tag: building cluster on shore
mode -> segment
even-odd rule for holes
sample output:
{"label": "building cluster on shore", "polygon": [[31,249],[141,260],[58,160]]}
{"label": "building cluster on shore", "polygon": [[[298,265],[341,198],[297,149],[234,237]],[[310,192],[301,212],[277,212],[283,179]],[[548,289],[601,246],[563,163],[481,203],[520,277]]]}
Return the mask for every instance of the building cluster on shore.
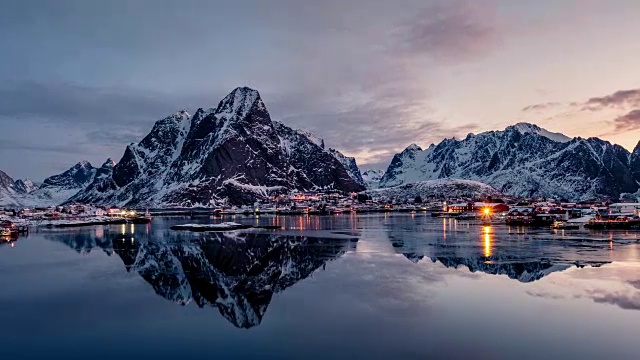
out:
{"label": "building cluster on shore", "polygon": [[[403,212],[429,212],[433,217],[454,218],[461,220],[481,220],[487,223],[504,223],[508,225],[521,225],[542,226],[553,225],[569,229],[579,227],[626,228],[640,226],[640,203],[583,202],[577,203],[558,201],[554,199],[524,199],[510,198],[498,199],[488,198],[474,199],[464,198],[438,199],[434,197],[423,199],[419,196],[412,199],[399,199],[373,198],[367,194],[321,193],[294,193],[275,196],[264,202],[257,202],[250,206],[233,206],[213,208],[183,209],[166,209],[138,210],[76,204],[53,207],[29,209],[0,209],[0,218],[26,223],[49,222],[71,225],[92,222],[107,223],[148,219],[150,214],[161,215],[195,214],[226,215],[260,215],[264,214],[285,215],[316,215]],[[145,217],[139,214],[145,210]]]}
{"label": "building cluster on shore", "polygon": [[120,224],[135,223],[142,224],[151,222],[150,213],[139,214],[136,210],[94,206],[78,204],[71,205],[46,207],[40,208],[0,209],[0,219],[4,225],[0,226],[0,230],[2,229],[10,231],[14,228],[26,229],[30,226],[57,227],[75,227],[89,225],[97,225]]}

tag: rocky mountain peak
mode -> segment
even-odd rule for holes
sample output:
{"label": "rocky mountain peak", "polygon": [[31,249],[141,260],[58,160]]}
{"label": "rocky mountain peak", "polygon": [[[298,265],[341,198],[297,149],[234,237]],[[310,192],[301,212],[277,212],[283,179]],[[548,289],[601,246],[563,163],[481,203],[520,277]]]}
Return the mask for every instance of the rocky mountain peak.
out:
{"label": "rocky mountain peak", "polygon": [[74,165],[72,168],[73,169],[88,169],[93,168],[93,167],[90,162],[86,160],[82,160]]}
{"label": "rocky mountain peak", "polygon": [[176,111],[175,117],[181,120],[186,118],[190,118],[190,114],[185,110],[181,110],[177,112]]}
{"label": "rocky mountain peak", "polygon": [[633,151],[629,156],[629,167],[631,171],[633,177],[636,181],[640,181],[640,142],[638,142]]}
{"label": "rocky mountain peak", "polygon": [[513,131],[517,131],[521,134],[535,134],[543,136],[557,142],[567,142],[572,139],[564,134],[551,132],[538,126],[534,124],[523,122],[521,122],[511,126],[508,126],[505,130],[505,132]]}
{"label": "rocky mountain peak", "polygon": [[110,158],[109,158],[102,164],[101,168],[110,168],[112,169],[115,165],[116,164],[115,161]]}
{"label": "rocky mountain peak", "polygon": [[19,179],[15,181],[15,188],[19,193],[28,194],[32,192],[33,190],[37,189],[37,186],[29,179]]}
{"label": "rocky mountain peak", "polygon": [[45,179],[43,183],[43,187],[59,187],[65,189],[78,189],[87,185],[93,180],[96,170],[88,161],[84,160],[79,162],[69,169],[62,173]]}
{"label": "rocky mountain peak", "polygon": [[422,148],[416,144],[414,143],[413,143],[408,146],[407,147],[403,152],[413,152],[422,151]]}
{"label": "rocky mountain peak", "polygon": [[215,111],[216,114],[221,118],[231,119],[232,118],[245,118],[254,107],[260,110],[266,110],[258,91],[247,87],[238,87],[225,97],[219,104]]}
{"label": "rocky mountain peak", "polygon": [[13,189],[15,182],[9,175],[4,172],[0,170],[0,190],[6,190]]}

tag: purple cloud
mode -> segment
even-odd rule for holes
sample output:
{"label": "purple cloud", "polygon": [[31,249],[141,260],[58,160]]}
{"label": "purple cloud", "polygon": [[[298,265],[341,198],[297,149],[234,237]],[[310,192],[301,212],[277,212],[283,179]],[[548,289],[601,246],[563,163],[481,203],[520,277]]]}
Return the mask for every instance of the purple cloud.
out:
{"label": "purple cloud", "polygon": [[399,27],[400,48],[410,53],[426,54],[440,60],[451,61],[464,61],[486,55],[495,48],[500,39],[499,32],[491,20],[491,6],[480,6],[476,3],[461,0],[444,3],[440,3],[424,9],[415,16],[406,25]]}
{"label": "purple cloud", "polygon": [[619,108],[629,106],[640,107],[640,89],[633,89],[629,90],[619,90],[612,94],[601,97],[593,97],[584,103],[584,109],[594,111],[600,110],[606,108]]}
{"label": "purple cloud", "polygon": [[545,110],[552,108],[554,108],[562,105],[561,103],[557,102],[549,102],[545,103],[541,103],[537,104],[529,105],[523,108],[521,111],[526,112],[536,111]]}
{"label": "purple cloud", "polygon": [[628,113],[613,120],[615,127],[615,132],[634,130],[640,128],[640,109],[634,109]]}

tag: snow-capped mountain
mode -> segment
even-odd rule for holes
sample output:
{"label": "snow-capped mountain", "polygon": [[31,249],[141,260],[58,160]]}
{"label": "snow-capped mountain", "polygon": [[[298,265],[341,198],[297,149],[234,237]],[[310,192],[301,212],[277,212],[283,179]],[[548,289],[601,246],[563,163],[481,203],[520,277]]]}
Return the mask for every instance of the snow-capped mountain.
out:
{"label": "snow-capped mountain", "polygon": [[341,161],[344,156],[333,150],[325,150],[323,141],[301,131],[294,130],[278,122],[273,122],[258,92],[244,87],[236,89],[224,98],[215,109],[198,109],[192,117],[184,110],[156,122],[150,133],[140,143],[128,145],[122,158],[113,168],[111,175],[96,180],[100,184],[92,184],[68,201],[73,202],[135,206],[192,206],[224,203],[247,204],[275,193],[293,190],[332,189],[347,191],[359,191],[365,188],[356,179],[359,172],[350,174]]}
{"label": "snow-capped mountain", "polygon": [[629,165],[631,172],[631,174],[634,180],[640,179],[640,143],[639,141],[631,154],[630,153],[629,160]]}
{"label": "snow-capped mountain", "polygon": [[28,194],[38,188],[38,186],[33,183],[34,182],[29,179],[19,179],[15,181],[15,186],[17,191],[24,194]]}
{"label": "snow-capped mountain", "polygon": [[17,205],[16,196],[20,194],[16,188],[16,181],[4,172],[0,170],[0,205],[5,206],[10,206]]}
{"label": "snow-capped mountain", "polygon": [[150,284],[158,295],[183,306],[193,302],[199,307],[215,309],[237,328],[250,328],[260,324],[275,293],[281,292],[307,277],[330,261],[339,257],[356,245],[349,239],[323,239],[263,233],[212,233],[204,240],[179,242],[131,241],[125,237],[113,240],[113,249],[122,260],[127,270],[136,272]]}
{"label": "snow-capped mountain", "polygon": [[[95,174],[91,182],[80,190],[83,192],[102,192],[107,191],[111,188],[112,182],[112,176],[113,170],[115,166],[115,162],[109,158],[104,162],[100,168],[95,169]],[[73,194],[74,196],[77,194]]]}
{"label": "snow-capped mountain", "polygon": [[330,148],[328,151],[342,164],[351,178],[357,183],[366,188],[366,185],[361,173],[357,165],[356,161],[354,157],[348,157],[342,154],[342,153],[335,149]]}
{"label": "snow-capped mountain", "polygon": [[529,133],[530,134],[536,134],[557,142],[569,142],[572,138],[560,133],[551,132],[538,126],[534,124],[526,123],[519,123],[513,126],[513,128],[523,134]]}
{"label": "snow-capped mountain", "polygon": [[640,178],[640,149],[631,154],[622,147],[597,138],[569,138],[561,134],[553,133],[532,124],[521,123],[502,130],[469,135],[463,140],[447,139],[424,150],[413,143],[401,153],[396,154],[381,181],[381,187],[390,187],[419,181],[448,178],[476,180],[490,185],[506,194],[525,197],[553,197],[579,200],[606,197],[617,198],[623,193],[633,193],[638,190]]}
{"label": "snow-capped mountain", "polygon": [[384,175],[385,171],[381,169],[370,169],[363,172],[362,175],[363,180],[367,189],[378,189],[380,181]]}
{"label": "snow-capped mountain", "polygon": [[71,168],[60,174],[49,177],[44,180],[41,188],[79,189],[87,185],[93,180],[96,170],[89,161],[80,161]]}
{"label": "snow-capped mountain", "polygon": [[[76,194],[80,191],[96,184],[105,177],[109,177],[114,165],[113,161],[109,159],[103,164],[101,168],[95,168],[87,161],[82,161],[60,174],[46,178],[40,186],[36,186],[31,180],[27,179],[14,181],[4,173],[0,174],[0,205],[15,207],[44,207],[60,205]],[[9,184],[9,186],[2,185]]]}
{"label": "snow-capped mountain", "polygon": [[21,179],[15,180],[7,174],[0,170],[0,191],[2,191],[20,194],[27,194],[38,188],[30,179]]}
{"label": "snow-capped mountain", "polygon": [[274,126],[289,160],[294,168],[301,170],[305,177],[314,183],[331,184],[333,179],[337,179],[341,182],[345,182],[343,170],[346,171],[347,176],[360,187],[361,191],[364,187],[361,175],[354,158],[345,156],[337,150],[330,148],[325,150],[324,141],[305,131],[290,128],[278,121],[274,121]]}
{"label": "snow-capped mountain", "polygon": [[24,198],[29,196],[32,192],[38,188],[30,179],[21,179],[15,180],[1,170],[0,173],[0,206],[21,206]]}
{"label": "snow-capped mountain", "polygon": [[393,187],[368,190],[366,193],[372,196],[373,199],[379,199],[383,198],[388,199],[407,200],[414,199],[418,196],[425,200],[431,196],[437,199],[458,198],[465,198],[469,199],[493,197],[494,198],[500,198],[503,194],[494,188],[486,184],[471,180],[451,179],[437,179],[405,184]]}
{"label": "snow-capped mountain", "polygon": [[59,205],[92,183],[95,177],[97,169],[92,166],[88,161],[81,161],[62,173],[46,178],[39,188],[29,193],[29,195],[22,198],[21,203],[24,206],[52,206]]}

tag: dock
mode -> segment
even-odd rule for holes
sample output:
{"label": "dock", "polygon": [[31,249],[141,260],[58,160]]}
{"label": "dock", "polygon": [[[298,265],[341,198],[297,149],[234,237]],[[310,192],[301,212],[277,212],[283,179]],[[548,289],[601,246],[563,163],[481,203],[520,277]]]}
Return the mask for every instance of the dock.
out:
{"label": "dock", "polygon": [[283,228],[280,226],[257,226],[242,224],[231,222],[224,222],[219,224],[189,224],[175,225],[170,227],[171,230],[182,230],[196,232],[211,232],[232,231],[246,229],[259,229],[276,230]]}

